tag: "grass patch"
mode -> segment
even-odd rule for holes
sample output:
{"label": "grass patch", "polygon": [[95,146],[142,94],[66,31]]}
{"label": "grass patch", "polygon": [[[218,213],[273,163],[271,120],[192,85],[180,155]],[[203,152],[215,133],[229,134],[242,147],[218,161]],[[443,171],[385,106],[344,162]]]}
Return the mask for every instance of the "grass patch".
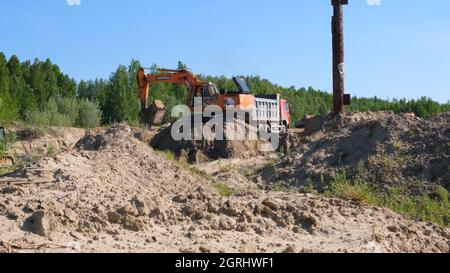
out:
{"label": "grass patch", "polygon": [[158,151],[158,154],[162,155],[164,157],[168,160],[171,161],[175,161],[176,159],[176,157],[174,153],[170,151],[166,150],[164,151]]}
{"label": "grass patch", "polygon": [[247,178],[251,177],[257,174],[259,174],[265,171],[271,172],[275,172],[275,167],[273,162],[272,162],[265,165],[254,167],[250,167],[242,168],[241,171]]}
{"label": "grass patch", "polygon": [[34,152],[31,156],[31,160],[32,162],[36,162],[40,160],[41,160],[42,156],[40,155],[36,152]]}
{"label": "grass patch", "polygon": [[49,145],[47,148],[47,155],[48,157],[52,157],[56,154],[56,150],[54,146],[53,145]]}
{"label": "grass patch", "polygon": [[280,182],[276,182],[273,186],[273,191],[278,192],[282,192],[284,188],[283,189],[283,184]]}
{"label": "grass patch", "polygon": [[400,142],[396,142],[392,143],[393,148],[397,151],[401,151],[403,147],[402,143]]}
{"label": "grass patch", "polygon": [[[179,158],[181,159],[175,162],[181,167],[195,175],[210,180],[212,179],[212,176],[208,174],[203,170],[202,170],[197,167],[190,165],[187,161],[182,158]],[[171,158],[170,151],[168,157]],[[173,160],[175,160],[174,158]]]}
{"label": "grass patch", "polygon": [[250,177],[256,174],[257,172],[257,170],[252,168],[245,168],[241,170],[245,177],[249,178]]}
{"label": "grass patch", "polygon": [[441,186],[437,186],[432,194],[428,194],[420,196],[410,196],[405,189],[401,187],[392,187],[386,192],[381,193],[376,191],[372,186],[364,182],[358,181],[353,182],[348,179],[345,172],[340,172],[335,177],[331,183],[330,188],[326,195],[359,202],[375,206],[386,207],[416,220],[435,223],[442,226],[450,226],[450,194],[447,189]]}
{"label": "grass patch", "polygon": [[311,194],[316,193],[316,191],[312,182],[310,181],[308,181],[306,185],[303,189],[304,193],[308,193]]}
{"label": "grass patch", "polygon": [[204,171],[196,167],[189,166],[189,170],[193,173],[199,176],[207,179],[210,179],[213,178]]}
{"label": "grass patch", "polygon": [[219,173],[220,172],[222,173],[231,171],[233,167],[232,164],[228,164],[226,165],[221,165],[219,169]]}
{"label": "grass patch", "polygon": [[17,135],[14,133],[7,133],[5,137],[6,138],[0,139],[0,157],[5,157],[14,152],[16,143],[17,141]]}
{"label": "grass patch", "polygon": [[335,177],[331,183],[330,188],[331,193],[335,196],[343,199],[355,201],[368,204],[376,204],[377,200],[374,189],[368,184],[360,181],[352,182],[347,179],[345,172],[339,172]]}
{"label": "grass patch", "polygon": [[214,184],[214,186],[220,195],[224,197],[229,197],[233,195],[234,193],[234,192],[229,186],[224,183],[216,183],[218,184]]}
{"label": "grass patch", "polygon": [[4,167],[0,168],[0,176],[14,172],[16,170],[15,167]]}
{"label": "grass patch", "polygon": [[406,195],[401,187],[394,187],[390,189],[388,193],[381,195],[378,200],[379,205],[390,208],[395,211],[402,213],[414,219],[423,221],[436,223],[442,226],[450,226],[450,213],[449,192],[443,186],[437,186],[432,195],[414,196],[410,196]]}

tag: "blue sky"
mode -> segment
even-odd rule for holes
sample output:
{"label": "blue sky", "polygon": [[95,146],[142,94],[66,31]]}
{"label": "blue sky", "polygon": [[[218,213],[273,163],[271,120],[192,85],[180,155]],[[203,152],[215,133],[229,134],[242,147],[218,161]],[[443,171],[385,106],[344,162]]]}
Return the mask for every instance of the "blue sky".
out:
{"label": "blue sky", "polygon": [[[326,91],[331,91],[331,45],[330,18],[332,11],[330,0],[103,0],[81,0],[81,5],[69,6],[65,0],[17,0],[0,2],[0,26],[2,37],[0,48],[8,57],[15,53],[20,59],[49,58],[66,73],[78,80],[109,76],[120,64],[128,64],[132,58],[140,60],[143,65],[149,66],[155,63],[162,67],[175,68],[178,60],[185,62],[194,72],[212,75],[259,75],[283,86],[312,86]],[[442,102],[450,101],[450,0],[421,1],[417,0],[382,0],[381,6],[369,6],[366,0],[349,0],[350,5],[345,8],[347,92],[359,96],[377,96],[383,98],[417,98],[424,95]]]}

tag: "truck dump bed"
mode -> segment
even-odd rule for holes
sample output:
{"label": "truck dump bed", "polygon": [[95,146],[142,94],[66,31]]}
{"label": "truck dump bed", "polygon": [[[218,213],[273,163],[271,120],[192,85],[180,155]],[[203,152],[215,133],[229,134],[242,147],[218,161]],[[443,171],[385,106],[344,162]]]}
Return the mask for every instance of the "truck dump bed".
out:
{"label": "truck dump bed", "polygon": [[259,95],[255,96],[256,112],[256,117],[259,122],[264,121],[275,122],[279,122],[280,120],[280,96],[276,94],[274,95]]}

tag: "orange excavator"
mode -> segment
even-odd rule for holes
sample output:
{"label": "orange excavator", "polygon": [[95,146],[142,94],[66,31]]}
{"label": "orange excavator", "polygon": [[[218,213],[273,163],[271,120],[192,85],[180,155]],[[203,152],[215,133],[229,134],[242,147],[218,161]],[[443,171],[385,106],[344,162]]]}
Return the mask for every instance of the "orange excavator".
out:
{"label": "orange excavator", "polygon": [[239,89],[237,92],[226,92],[224,91],[219,93],[215,84],[210,82],[206,82],[201,80],[189,70],[158,69],[156,74],[145,74],[145,68],[138,68],[137,76],[138,88],[138,93],[141,103],[141,121],[150,127],[159,117],[163,116],[164,106],[161,101],[154,101],[150,107],[148,100],[151,84],[164,83],[172,83],[186,85],[189,93],[186,105],[193,110],[194,104],[194,98],[201,97],[203,104],[203,109],[209,105],[217,105],[226,111],[227,106],[230,106],[245,110],[252,109],[255,105],[255,97],[250,94],[250,90],[242,79],[234,78],[234,80]]}

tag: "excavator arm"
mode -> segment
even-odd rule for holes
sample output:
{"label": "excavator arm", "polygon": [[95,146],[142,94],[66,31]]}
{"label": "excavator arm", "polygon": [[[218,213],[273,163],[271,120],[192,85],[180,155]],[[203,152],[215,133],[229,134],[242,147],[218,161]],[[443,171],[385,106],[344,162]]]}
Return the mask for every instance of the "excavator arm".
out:
{"label": "excavator arm", "polygon": [[195,87],[202,86],[208,84],[200,80],[191,72],[187,70],[158,69],[158,74],[146,74],[144,68],[139,68],[137,76],[137,79],[139,91],[139,97],[141,101],[141,104],[144,109],[148,108],[149,85],[157,83],[171,83],[185,85],[188,87],[190,93],[195,91]]}
{"label": "excavator arm", "polygon": [[[210,83],[199,80],[193,73],[187,70],[159,69],[157,74],[145,74],[145,68],[140,67],[138,70],[137,76],[138,90],[138,94],[141,104],[141,121],[144,123],[150,128],[153,123],[159,123],[155,121],[161,120],[164,115],[165,108],[162,102],[156,100],[150,107],[148,101],[151,84],[166,83],[173,83],[187,86],[189,93],[188,100],[186,104],[190,107],[190,101],[196,96],[201,96],[205,86],[207,87],[211,85]],[[212,93],[216,92],[215,86]]]}

